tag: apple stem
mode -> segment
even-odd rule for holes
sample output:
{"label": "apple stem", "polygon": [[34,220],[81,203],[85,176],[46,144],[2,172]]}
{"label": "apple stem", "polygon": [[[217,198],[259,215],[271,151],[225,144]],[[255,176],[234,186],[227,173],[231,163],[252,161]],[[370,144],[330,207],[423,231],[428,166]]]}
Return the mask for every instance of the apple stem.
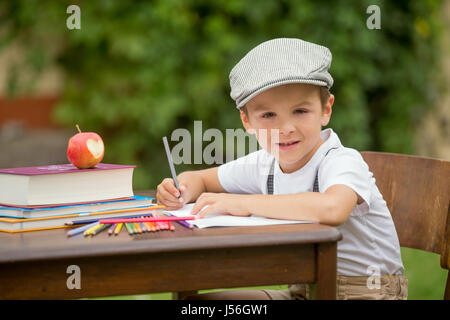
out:
{"label": "apple stem", "polygon": [[79,133],[81,133],[81,131],[78,124],[76,124],[76,127]]}

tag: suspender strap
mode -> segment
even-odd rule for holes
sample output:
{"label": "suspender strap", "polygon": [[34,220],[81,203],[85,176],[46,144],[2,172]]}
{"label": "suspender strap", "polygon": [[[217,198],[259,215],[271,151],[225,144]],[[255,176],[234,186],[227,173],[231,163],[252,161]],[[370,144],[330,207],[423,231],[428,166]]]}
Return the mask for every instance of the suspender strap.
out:
{"label": "suspender strap", "polygon": [[318,174],[318,172],[317,170],[314,183],[313,188],[313,192],[319,192]]}
{"label": "suspender strap", "polygon": [[267,188],[268,194],[273,194],[273,188],[274,170],[275,158],[274,158],[271,164],[271,165],[267,181]]}
{"label": "suspender strap", "polygon": [[[268,194],[273,194],[273,190],[274,186],[273,187],[274,175],[274,170],[275,158],[274,158],[271,164],[271,165],[267,181],[267,190]],[[313,187],[313,192],[319,192],[318,174],[318,170],[317,170]],[[333,147],[335,148],[331,148],[326,152],[325,157],[327,156],[330,151],[334,149],[338,149],[338,147]]]}

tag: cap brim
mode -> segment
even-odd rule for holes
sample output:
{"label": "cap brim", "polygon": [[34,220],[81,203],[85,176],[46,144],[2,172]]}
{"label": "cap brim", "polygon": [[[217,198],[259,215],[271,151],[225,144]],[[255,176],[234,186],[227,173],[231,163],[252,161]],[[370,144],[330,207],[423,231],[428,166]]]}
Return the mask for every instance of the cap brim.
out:
{"label": "cap brim", "polygon": [[244,99],[241,101],[239,103],[236,107],[239,110],[249,101],[256,96],[261,93],[271,88],[282,85],[286,84],[299,83],[310,84],[314,85],[327,87],[327,83],[324,81],[319,80],[303,79],[290,79],[288,80],[283,80],[268,84],[256,90]]}

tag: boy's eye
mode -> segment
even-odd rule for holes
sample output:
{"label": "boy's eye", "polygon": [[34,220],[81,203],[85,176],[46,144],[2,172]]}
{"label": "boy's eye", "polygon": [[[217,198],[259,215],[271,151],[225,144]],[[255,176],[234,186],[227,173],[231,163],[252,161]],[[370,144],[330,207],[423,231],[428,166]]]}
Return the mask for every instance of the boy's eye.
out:
{"label": "boy's eye", "polygon": [[302,114],[308,112],[306,110],[302,109],[299,109],[295,110],[295,113],[299,113]]}
{"label": "boy's eye", "polygon": [[265,113],[261,116],[264,118],[269,118],[274,116],[275,114],[272,112],[269,112]]}

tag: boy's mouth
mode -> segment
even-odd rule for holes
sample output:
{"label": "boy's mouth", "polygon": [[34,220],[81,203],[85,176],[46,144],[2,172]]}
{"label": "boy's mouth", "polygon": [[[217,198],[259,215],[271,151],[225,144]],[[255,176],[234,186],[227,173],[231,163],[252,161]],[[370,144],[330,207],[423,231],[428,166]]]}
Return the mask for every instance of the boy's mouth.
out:
{"label": "boy's mouth", "polygon": [[283,142],[277,143],[280,148],[280,149],[285,150],[290,149],[297,145],[300,141],[291,141],[289,142]]}
{"label": "boy's mouth", "polygon": [[300,141],[292,141],[290,142],[282,142],[278,143],[278,145],[283,146],[287,146],[295,144],[299,142]]}

